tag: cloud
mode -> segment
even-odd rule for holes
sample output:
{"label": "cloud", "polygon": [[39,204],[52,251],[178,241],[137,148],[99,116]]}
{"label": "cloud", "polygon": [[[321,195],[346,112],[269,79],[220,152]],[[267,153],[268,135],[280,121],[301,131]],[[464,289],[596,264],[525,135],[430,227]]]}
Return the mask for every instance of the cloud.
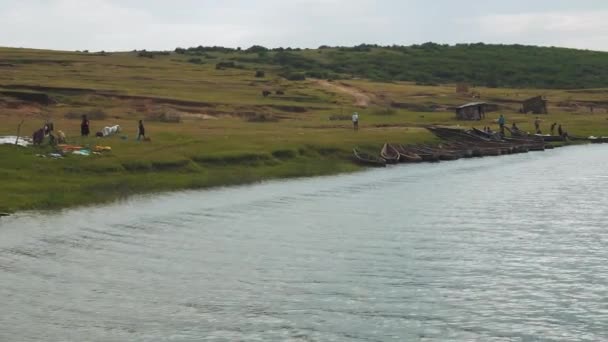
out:
{"label": "cloud", "polygon": [[[596,11],[587,10],[591,4],[588,0],[584,12],[579,2],[539,0],[534,2],[527,13],[517,13],[516,9],[523,7],[523,0],[498,4],[494,2],[470,1],[471,7],[464,7],[448,0],[289,0],[178,0],[171,2],[163,0],[0,0],[0,45],[73,50],[93,50],[172,49],[179,46],[215,45],[247,47],[256,44],[269,46],[315,47],[321,45],[353,45],[361,43],[394,44],[410,44],[431,41],[443,43],[474,42],[549,45],[608,50],[608,10],[603,3],[595,3]],[[560,11],[545,11],[543,5],[550,5]]]}
{"label": "cloud", "polygon": [[504,14],[488,15],[479,17],[476,23],[482,32],[484,37],[502,41],[529,43],[543,45],[554,45],[590,49],[608,49],[608,10],[599,11],[559,12]]}
{"label": "cloud", "polygon": [[169,49],[179,46],[207,45],[246,46],[257,44],[272,46],[317,46],[327,41],[363,42],[356,37],[373,38],[368,33],[386,27],[390,20],[373,15],[375,4],[372,0],[296,0],[290,1],[270,0],[257,2],[229,0],[225,1],[181,1],[176,4],[152,0],[144,2],[105,0],[50,0],[45,2],[29,0],[7,5],[4,11],[0,5],[0,28],[4,33],[0,39],[0,45],[63,49],[120,50],[143,49]]}

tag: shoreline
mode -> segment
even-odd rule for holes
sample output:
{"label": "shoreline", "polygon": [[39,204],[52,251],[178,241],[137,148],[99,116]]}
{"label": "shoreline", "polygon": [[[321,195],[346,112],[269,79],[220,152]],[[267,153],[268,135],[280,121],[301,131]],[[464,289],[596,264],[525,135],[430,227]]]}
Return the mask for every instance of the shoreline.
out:
{"label": "shoreline", "polygon": [[[351,159],[341,155],[328,158],[313,158],[300,156],[290,160],[286,160],[276,163],[243,166],[238,164],[227,164],[209,167],[205,171],[207,179],[200,179],[201,173],[184,174],[179,171],[166,171],[136,172],[128,174],[106,174],[101,176],[120,178],[120,183],[122,187],[100,192],[87,196],[65,197],[48,192],[47,196],[55,196],[56,202],[40,201],[38,206],[20,207],[8,207],[6,202],[0,206],[0,217],[5,217],[28,211],[47,212],[66,209],[83,208],[115,202],[138,196],[159,195],[167,193],[183,191],[211,190],[216,188],[253,185],[268,181],[272,181],[329,176],[336,176],[342,174],[349,174],[374,169],[370,167],[359,166]],[[175,182],[158,183],[147,187],[141,187],[141,183],[128,183],[134,178],[143,178],[144,182],[154,178],[175,176]],[[591,145],[597,145],[588,143],[575,142],[556,146],[561,147]],[[409,164],[425,164],[423,163],[400,163],[392,166],[405,166]],[[464,158],[465,159],[478,159],[482,157]],[[504,154],[496,157],[505,156],[513,154]],[[217,177],[223,174],[221,181]]]}

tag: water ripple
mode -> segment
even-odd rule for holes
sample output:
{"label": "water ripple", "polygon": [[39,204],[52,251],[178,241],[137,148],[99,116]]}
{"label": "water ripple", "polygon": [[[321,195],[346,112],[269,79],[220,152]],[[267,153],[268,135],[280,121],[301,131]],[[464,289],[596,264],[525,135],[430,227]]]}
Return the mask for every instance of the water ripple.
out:
{"label": "water ripple", "polygon": [[0,341],[73,340],[118,341],[130,340],[377,341],[597,341],[608,340],[608,233],[605,222],[608,212],[607,147],[583,146],[538,153],[425,165],[408,165],[350,175],[259,184],[253,186],[171,194],[149,199],[139,198],[105,207],[64,211],[51,216],[31,213],[0,219],[0,296],[2,303]]}

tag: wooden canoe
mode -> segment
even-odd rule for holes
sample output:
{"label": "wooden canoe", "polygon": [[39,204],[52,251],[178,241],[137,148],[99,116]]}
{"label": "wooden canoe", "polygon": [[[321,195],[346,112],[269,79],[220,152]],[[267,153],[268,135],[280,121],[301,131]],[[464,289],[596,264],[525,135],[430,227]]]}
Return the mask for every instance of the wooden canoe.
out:
{"label": "wooden canoe", "polygon": [[564,137],[557,135],[547,135],[535,134],[534,136],[541,138],[545,142],[560,142],[565,140]]}
{"label": "wooden canoe", "polygon": [[608,137],[589,137],[588,140],[592,143],[608,143]]}
{"label": "wooden canoe", "polygon": [[431,152],[425,151],[420,148],[416,146],[403,146],[401,147],[404,151],[418,155],[423,161],[428,162],[439,162],[439,158],[438,155]]}
{"label": "wooden canoe", "polygon": [[366,154],[359,151],[355,148],[354,150],[353,148],[353,157],[355,162],[361,165],[363,165],[373,167],[384,167],[386,166],[386,162],[384,159]]}
{"label": "wooden canoe", "polygon": [[402,145],[394,145],[393,147],[397,150],[400,156],[400,162],[405,163],[410,163],[419,162],[423,161],[423,158],[417,154],[404,148]]}
{"label": "wooden canoe", "polygon": [[394,164],[399,163],[400,159],[400,155],[398,151],[388,143],[385,143],[383,147],[380,152],[380,156],[387,162],[385,163]]}

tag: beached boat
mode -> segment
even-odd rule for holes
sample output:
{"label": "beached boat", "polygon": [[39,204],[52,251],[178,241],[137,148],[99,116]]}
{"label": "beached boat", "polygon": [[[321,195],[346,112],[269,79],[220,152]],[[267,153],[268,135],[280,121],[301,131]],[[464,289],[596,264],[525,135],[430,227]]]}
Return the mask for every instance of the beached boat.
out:
{"label": "beached boat", "polygon": [[422,150],[422,149],[417,146],[401,146],[402,150],[407,152],[410,153],[414,154],[420,157],[423,161],[428,162],[439,162],[439,157],[437,154],[427,151]]}
{"label": "beached boat", "polygon": [[608,137],[597,137],[591,136],[587,139],[592,143],[608,143]]}
{"label": "beached boat", "polygon": [[564,137],[557,135],[548,135],[536,134],[533,136],[537,137],[542,138],[544,142],[560,142],[565,140]]}
{"label": "beached boat", "polygon": [[380,156],[389,164],[394,164],[399,163],[400,159],[400,155],[399,153],[394,147],[387,143],[385,143],[380,152]]}
{"label": "beached boat", "polygon": [[355,148],[354,150],[353,148],[353,157],[355,162],[362,165],[374,167],[384,167],[386,166],[386,162],[387,161],[382,158],[369,155],[359,151]]}
{"label": "beached boat", "polygon": [[425,145],[421,145],[420,148],[424,151],[434,154],[441,160],[447,161],[456,160],[464,157],[464,153],[457,151],[448,150],[440,148],[433,147]]}
{"label": "beached boat", "polygon": [[400,157],[399,160],[403,163],[408,163],[419,162],[423,161],[423,158],[417,154],[413,152],[409,151],[402,146],[400,145],[392,145],[398,152]]}

